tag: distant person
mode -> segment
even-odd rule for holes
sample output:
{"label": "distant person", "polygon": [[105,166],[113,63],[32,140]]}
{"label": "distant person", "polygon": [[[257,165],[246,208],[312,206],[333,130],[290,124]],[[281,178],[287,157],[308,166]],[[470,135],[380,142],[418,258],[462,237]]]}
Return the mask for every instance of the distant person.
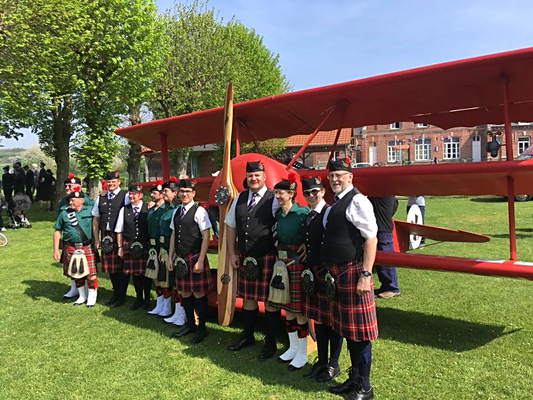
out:
{"label": "distant person", "polygon": [[24,171],[21,167],[21,163],[16,161],[13,165],[14,177],[14,194],[20,193],[24,193],[25,172]]}
{"label": "distant person", "polygon": [[0,231],[6,231],[6,229],[4,226],[2,214],[3,209],[8,207],[6,206],[8,206],[4,196],[0,193]]}
{"label": "distant person", "polygon": [[12,200],[14,183],[14,175],[10,173],[10,167],[7,165],[3,168],[2,183],[5,199],[8,204],[12,204]]}
{"label": "distant person", "polygon": [[36,190],[38,185],[39,179],[38,180],[39,174],[39,170],[37,164],[32,164],[32,171],[34,175],[34,182],[33,186],[34,190]]}
{"label": "distant person", "polygon": [[433,163],[436,164],[438,163],[438,161],[437,157],[434,157]]}
{"label": "distant person", "polygon": [[[377,238],[378,238],[377,250],[386,251],[394,251],[392,234],[393,230],[393,223],[392,218],[398,207],[398,201],[396,196],[392,196],[370,197],[369,195],[368,199],[372,204],[378,228]],[[378,297],[383,298],[392,298],[400,295],[396,267],[389,266],[375,265],[379,280],[381,284],[380,288],[374,290],[374,294]]]}
{"label": "distant person", "polygon": [[[55,195],[56,179],[53,175],[52,171],[49,169],[46,170],[44,185],[42,201],[46,202],[46,211],[52,211],[53,205],[52,203]],[[40,204],[40,211],[41,209],[41,203]]]}
{"label": "distant person", "polygon": [[[417,195],[413,196],[409,196],[408,199],[406,210],[408,214],[412,205],[417,205],[420,209],[422,217],[422,221],[420,221],[420,224],[424,224],[425,220],[425,197],[420,195]],[[421,247],[423,247],[425,243],[425,238],[421,238]]]}
{"label": "distant person", "polygon": [[34,175],[32,170],[30,170],[28,165],[26,165],[22,168],[25,172],[25,191],[26,195],[30,197],[30,199],[33,204],[33,191],[34,179]]}
{"label": "distant person", "polygon": [[39,212],[43,211],[42,210],[42,206],[44,201],[47,201],[43,198],[45,197],[45,184],[46,172],[45,165],[46,165],[42,160],[40,163],[40,168],[38,178],[38,183],[36,196],[36,200],[39,200]]}

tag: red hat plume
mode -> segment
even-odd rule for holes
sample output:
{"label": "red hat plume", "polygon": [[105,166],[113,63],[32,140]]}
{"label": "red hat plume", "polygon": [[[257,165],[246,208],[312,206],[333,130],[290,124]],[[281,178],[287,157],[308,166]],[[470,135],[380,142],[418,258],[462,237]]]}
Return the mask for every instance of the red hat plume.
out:
{"label": "red hat plume", "polygon": [[78,186],[76,187],[75,188],[74,186],[73,191],[78,192],[80,192],[80,187]]}
{"label": "red hat plume", "polygon": [[177,182],[177,178],[175,176],[171,176],[169,179],[170,182]]}
{"label": "red hat plume", "polygon": [[75,174],[73,172],[69,172],[68,174],[68,178],[71,179],[75,178]]}
{"label": "red hat plume", "polygon": [[102,181],[102,190],[107,190],[107,183],[105,179],[103,180]]}
{"label": "red hat plume", "polygon": [[163,183],[164,182],[160,179],[157,179],[156,182],[157,185],[162,185]]}

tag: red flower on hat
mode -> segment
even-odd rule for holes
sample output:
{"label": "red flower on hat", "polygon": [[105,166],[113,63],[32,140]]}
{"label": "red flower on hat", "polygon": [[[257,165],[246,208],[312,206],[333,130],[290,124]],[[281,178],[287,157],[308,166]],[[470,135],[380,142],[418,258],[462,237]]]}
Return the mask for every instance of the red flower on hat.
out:
{"label": "red flower on hat", "polygon": [[349,157],[346,157],[345,160],[346,163],[349,164],[350,164],[351,161]]}
{"label": "red flower on hat", "polygon": [[103,180],[102,181],[102,190],[107,190],[107,183],[105,179]]}
{"label": "red flower on hat", "polygon": [[138,190],[142,190],[143,188],[143,186],[142,185],[138,185]]}
{"label": "red flower on hat", "polygon": [[157,185],[162,185],[163,181],[161,179],[157,179],[156,182]]}
{"label": "red flower on hat", "polygon": [[196,185],[197,184],[197,180],[195,179],[193,179],[192,182],[193,185]]}
{"label": "red flower on hat", "polygon": [[170,182],[177,182],[177,178],[175,176],[171,176],[169,179]]}
{"label": "red flower on hat", "polygon": [[69,172],[68,174],[68,178],[71,179],[75,178],[75,174],[73,172]]}
{"label": "red flower on hat", "polygon": [[119,171],[117,170],[118,171],[114,171],[116,172],[116,176],[119,177]]}
{"label": "red flower on hat", "polygon": [[73,191],[78,192],[80,192],[80,187],[78,186],[79,187],[75,187],[74,186]]}
{"label": "red flower on hat", "polygon": [[287,179],[290,183],[296,183],[297,181],[296,177],[294,175],[290,174],[289,175]]}

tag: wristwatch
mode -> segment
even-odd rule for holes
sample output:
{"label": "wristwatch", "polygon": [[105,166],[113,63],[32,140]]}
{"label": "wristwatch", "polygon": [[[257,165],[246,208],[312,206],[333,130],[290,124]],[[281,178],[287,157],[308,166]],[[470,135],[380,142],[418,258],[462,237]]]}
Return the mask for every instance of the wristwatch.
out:
{"label": "wristwatch", "polygon": [[372,276],[372,273],[368,271],[364,270],[361,272],[361,276],[362,275],[366,277],[368,277]]}

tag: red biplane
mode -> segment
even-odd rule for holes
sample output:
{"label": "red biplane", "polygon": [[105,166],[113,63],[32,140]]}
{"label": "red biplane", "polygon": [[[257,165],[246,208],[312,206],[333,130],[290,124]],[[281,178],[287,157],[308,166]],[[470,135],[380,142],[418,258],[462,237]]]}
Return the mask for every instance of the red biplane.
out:
{"label": "red biplane", "polygon": [[[117,134],[161,152],[164,178],[169,177],[167,149],[221,142],[223,121],[226,131],[225,166],[217,178],[198,178],[205,201],[215,205],[215,190],[222,184],[230,188],[228,198],[233,195],[232,180],[238,190],[242,190],[245,161],[262,159],[266,166],[268,187],[288,175],[288,170],[319,131],[337,130],[336,143],[342,127],[357,127],[403,121],[431,124],[445,129],[486,124],[505,124],[505,143],[511,143],[511,121],[533,121],[533,48],[518,50],[439,64],[322,87],[267,97],[236,104],[232,107],[227,106],[149,122],[116,130]],[[372,196],[395,195],[502,195],[508,198],[509,237],[510,253],[507,261],[403,253],[408,247],[408,235],[414,233],[436,240],[467,241],[487,241],[487,237],[467,232],[415,225],[400,221],[395,222],[397,252],[378,252],[376,259],[378,264],[533,279],[533,263],[517,261],[514,213],[514,193],[531,193],[530,186],[533,176],[533,160],[514,160],[512,145],[505,146],[507,162],[481,162],[354,169],[354,184],[362,193]],[[229,162],[229,146],[232,132],[239,153],[239,141],[256,142],[272,138],[284,138],[299,134],[309,134],[308,140],[287,166],[257,154],[238,155]],[[301,176],[321,175],[325,179],[328,173],[324,170],[294,170]],[[219,275],[219,300],[226,281],[232,277],[221,271]],[[227,311],[221,311],[219,302],[219,321],[224,324],[230,323],[223,317],[232,304],[225,305]],[[223,295],[231,300],[231,289]],[[219,257],[219,269],[225,265]],[[299,201],[304,204],[300,193]]]}

